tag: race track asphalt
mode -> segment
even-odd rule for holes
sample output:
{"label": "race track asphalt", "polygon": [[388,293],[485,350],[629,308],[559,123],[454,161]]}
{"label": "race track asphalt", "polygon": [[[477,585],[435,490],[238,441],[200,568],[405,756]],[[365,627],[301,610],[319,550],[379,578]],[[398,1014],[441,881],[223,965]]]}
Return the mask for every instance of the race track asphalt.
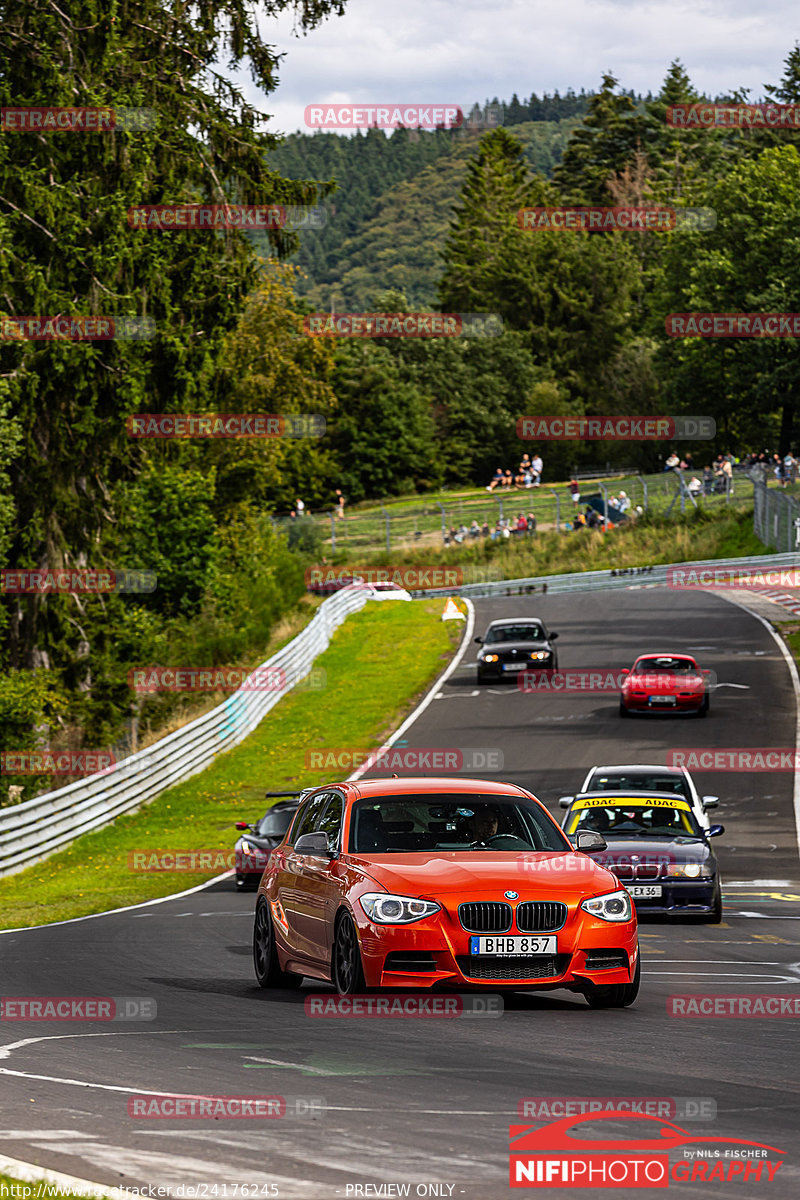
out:
{"label": "race track asphalt", "polygon": [[[641,923],[643,978],[639,999],[630,1010],[593,1010],[571,992],[515,993],[499,1018],[337,1020],[306,1017],[303,1001],[312,984],[295,993],[262,992],[254,985],[250,953],[253,894],[236,894],[231,881],[153,906],[57,926],[0,935],[2,996],[79,995],[155,998],[156,1020],[86,1024],[3,1022],[0,1028],[0,1153],[115,1187],[167,1187],[186,1197],[277,1196],[309,1199],[403,1194],[483,1198],[509,1197],[508,1125],[525,1122],[517,1107],[524,1097],[649,1097],[692,1135],[739,1138],[778,1147],[786,1156],[774,1180],[670,1183],[682,1198],[733,1195],[788,1200],[800,1194],[800,1043],[797,1018],[674,1018],[666,1013],[669,994],[800,994],[800,875],[791,772],[697,772],[700,789],[722,797],[713,818],[727,827],[715,844],[726,885],[722,925]],[[669,748],[795,747],[797,707],[787,664],[763,623],[721,597],[641,587],[621,591],[477,601],[475,633],[496,616],[541,615],[559,634],[560,668],[622,667],[646,650],[689,650],[719,677],[709,718],[619,719],[616,696],[523,695],[513,683],[476,687],[473,648],[403,739],[405,747],[483,748],[503,752],[501,778],[531,788],[558,816],[557,797],[575,791],[593,763],[664,762]],[[130,1096],[143,1093],[285,1096],[287,1114],[278,1120],[142,1120],[127,1115]],[[538,1195],[623,1197],[630,1191],[538,1188]]]}

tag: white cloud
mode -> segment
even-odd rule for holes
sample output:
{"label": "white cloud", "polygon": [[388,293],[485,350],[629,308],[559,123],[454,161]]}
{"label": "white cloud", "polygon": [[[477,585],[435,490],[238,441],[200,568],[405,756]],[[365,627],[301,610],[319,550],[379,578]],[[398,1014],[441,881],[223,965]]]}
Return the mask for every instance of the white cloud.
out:
{"label": "white cloud", "polygon": [[305,106],[316,102],[355,103],[480,103],[495,96],[503,99],[569,88],[595,90],[604,71],[612,70],[623,87],[643,92],[658,90],[671,61],[680,58],[697,88],[715,95],[739,87],[750,88],[753,100],[762,97],[764,84],[778,81],[795,39],[796,4],[783,0],[759,7],[748,0],[570,0],[349,0],[344,17],[332,17],[305,37],[293,37],[291,15],[261,22],[264,38],[284,53],[278,90],[266,98],[242,75],[239,80],[249,99],[272,116],[268,128],[277,132],[303,130]]}

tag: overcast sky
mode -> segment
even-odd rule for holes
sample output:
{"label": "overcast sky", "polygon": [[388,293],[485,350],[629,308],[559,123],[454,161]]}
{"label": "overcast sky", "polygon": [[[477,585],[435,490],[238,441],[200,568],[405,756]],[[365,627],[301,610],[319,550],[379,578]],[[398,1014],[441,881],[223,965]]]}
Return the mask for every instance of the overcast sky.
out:
{"label": "overcast sky", "polygon": [[261,21],[265,39],[286,55],[281,64],[279,89],[267,99],[247,81],[247,97],[273,116],[266,128],[277,133],[304,130],[304,108],[311,103],[457,103],[465,107],[496,96],[501,99],[569,88],[596,90],[604,70],[612,70],[623,87],[642,92],[657,91],[672,59],[680,58],[699,91],[715,95],[740,87],[751,88],[750,100],[763,99],[763,85],[781,79],[785,58],[800,35],[798,0],[774,0],[769,4],[743,0],[348,0],[344,17],[332,17],[305,37],[293,35],[291,16]]}

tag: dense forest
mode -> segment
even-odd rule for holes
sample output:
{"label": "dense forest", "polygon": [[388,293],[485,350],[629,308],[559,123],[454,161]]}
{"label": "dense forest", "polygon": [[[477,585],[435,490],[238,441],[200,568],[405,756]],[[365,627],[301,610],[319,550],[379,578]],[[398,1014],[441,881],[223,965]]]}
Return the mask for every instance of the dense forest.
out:
{"label": "dense forest", "polygon": [[[636,97],[607,74],[594,94],[510,99],[496,128],[458,131],[294,135],[281,144],[259,129],[260,115],[212,65],[223,57],[250,64],[265,95],[275,87],[275,61],[245,0],[226,0],[224,24],[211,0],[167,14],[160,0],[127,0],[118,7],[138,19],[112,20],[102,0],[79,0],[68,19],[46,0],[29,0],[24,10],[0,0],[1,106],[99,104],[151,109],[154,127],[74,136],[19,131],[1,141],[2,317],[72,315],[148,318],[153,336],[105,341],[0,338],[0,556],[10,569],[145,568],[157,572],[158,589],[145,595],[3,595],[0,601],[0,743],[16,750],[56,741],[97,747],[117,741],[132,722],[169,717],[169,700],[131,697],[127,672],[136,665],[233,662],[254,652],[303,593],[303,568],[320,551],[310,524],[286,538],[270,520],[301,495],[310,507],[331,507],[337,486],[350,500],[479,483],[521,454],[514,423],[521,415],[689,413],[714,416],[720,433],[714,450],[797,444],[797,346],[791,339],[669,339],[664,324],[670,311],[778,311],[796,308],[800,158],[796,131],[674,130],[665,121],[666,107],[701,100],[680,63],[673,63],[657,93]],[[264,202],[326,208],[326,227],[253,236],[236,230],[132,229],[125,215],[133,204]],[[495,313],[503,333],[483,338],[339,338],[306,336],[303,318],[318,307],[399,312],[434,306],[442,312]],[[315,413],[328,422],[325,437],[225,440],[136,439],[127,435],[127,418],[138,413]],[[659,204],[713,209],[716,226],[663,233],[529,231],[518,226],[519,209],[559,204]],[[595,459],[597,447],[548,445],[549,479]],[[800,50],[794,48],[768,97],[781,102],[800,101]],[[664,447],[603,444],[602,458],[653,466]],[[303,0],[304,27],[343,9],[339,0]]]}

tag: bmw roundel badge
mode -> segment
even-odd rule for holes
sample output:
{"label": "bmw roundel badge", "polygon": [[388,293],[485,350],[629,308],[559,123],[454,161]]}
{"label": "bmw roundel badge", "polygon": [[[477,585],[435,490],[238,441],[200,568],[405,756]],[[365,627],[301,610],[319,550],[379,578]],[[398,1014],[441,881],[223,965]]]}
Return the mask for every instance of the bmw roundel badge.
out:
{"label": "bmw roundel badge", "polygon": [[519,894],[516,891],[510,890],[505,892],[504,893],[504,897],[509,900],[516,900]]}

